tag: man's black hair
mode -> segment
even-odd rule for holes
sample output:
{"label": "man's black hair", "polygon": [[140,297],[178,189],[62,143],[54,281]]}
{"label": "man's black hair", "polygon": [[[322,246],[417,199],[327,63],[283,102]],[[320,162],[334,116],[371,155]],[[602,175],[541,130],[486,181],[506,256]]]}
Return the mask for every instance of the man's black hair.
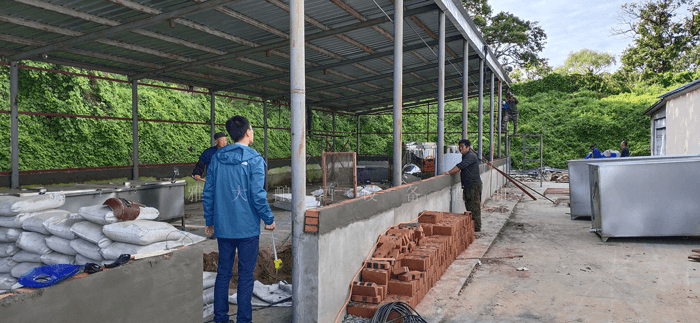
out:
{"label": "man's black hair", "polygon": [[588,149],[594,149],[595,147],[595,145],[590,145],[590,148]]}
{"label": "man's black hair", "polygon": [[626,148],[628,146],[628,142],[624,140],[623,139],[622,144],[623,142]]}
{"label": "man's black hair", "polygon": [[466,139],[463,139],[458,142],[458,146],[460,144],[464,144],[466,148],[471,146],[471,142],[470,141]]}
{"label": "man's black hair", "polygon": [[247,118],[240,116],[236,115],[229,119],[226,123],[226,128],[233,142],[237,142],[242,139],[245,135],[247,130],[250,129],[250,124]]}

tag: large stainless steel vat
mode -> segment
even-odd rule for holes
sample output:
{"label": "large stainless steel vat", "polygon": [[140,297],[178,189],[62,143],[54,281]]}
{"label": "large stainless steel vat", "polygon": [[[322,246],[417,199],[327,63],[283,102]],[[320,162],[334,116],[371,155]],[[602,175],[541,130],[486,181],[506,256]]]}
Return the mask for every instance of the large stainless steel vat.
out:
{"label": "large stainless steel vat", "polygon": [[700,158],[686,158],[682,159],[646,160],[599,163],[589,164],[590,176],[591,206],[593,210],[592,221],[592,231],[596,232],[604,242],[611,237],[700,236]]}
{"label": "large stainless steel vat", "polygon": [[66,203],[60,209],[76,213],[80,207],[101,204],[109,198],[119,197],[159,209],[160,214],[158,220],[166,220],[184,217],[184,196],[186,183],[183,179],[172,182],[168,181],[143,182],[141,181],[119,182],[99,184],[81,184],[61,186],[49,186],[42,188],[32,188],[24,190],[6,190],[0,191],[0,195],[26,196],[39,194],[40,189],[49,192],[63,192],[66,197]]}
{"label": "large stainless steel vat", "polygon": [[665,160],[682,159],[696,157],[700,157],[700,155],[671,155],[667,156],[647,156],[619,158],[595,159],[587,159],[569,160],[568,163],[569,178],[571,219],[573,220],[579,217],[591,217],[593,213],[591,206],[590,189],[590,178],[588,165],[595,163],[626,162],[631,162],[647,160]]}

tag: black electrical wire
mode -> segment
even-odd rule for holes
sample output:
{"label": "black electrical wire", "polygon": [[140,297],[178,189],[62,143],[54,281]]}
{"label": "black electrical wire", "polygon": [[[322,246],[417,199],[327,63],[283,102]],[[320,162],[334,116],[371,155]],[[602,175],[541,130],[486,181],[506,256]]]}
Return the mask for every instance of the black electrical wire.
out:
{"label": "black electrical wire", "polygon": [[[377,310],[370,323],[388,323],[398,321],[402,319],[404,323],[427,323],[427,321],[422,318],[410,305],[404,302],[392,302],[384,305]],[[389,317],[392,312],[399,314],[401,316],[394,319],[388,321]]]}

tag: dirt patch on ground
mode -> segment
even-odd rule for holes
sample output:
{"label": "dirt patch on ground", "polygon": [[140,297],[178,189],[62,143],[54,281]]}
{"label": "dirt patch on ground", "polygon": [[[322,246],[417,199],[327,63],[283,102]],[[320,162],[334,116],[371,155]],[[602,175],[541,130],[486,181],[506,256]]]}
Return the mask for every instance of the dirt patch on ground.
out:
{"label": "dirt patch on ground", "polygon": [[[254,273],[254,279],[266,284],[272,284],[282,280],[291,282],[292,270],[292,249],[290,245],[286,245],[278,249],[278,258],[282,260],[282,267],[276,271],[274,265],[275,256],[273,250],[261,249],[259,252],[256,267]],[[203,255],[204,271],[216,272],[218,268],[218,252],[212,252]],[[233,274],[230,284],[230,288],[237,288],[238,271],[237,264],[238,262],[237,257],[234,259]]]}

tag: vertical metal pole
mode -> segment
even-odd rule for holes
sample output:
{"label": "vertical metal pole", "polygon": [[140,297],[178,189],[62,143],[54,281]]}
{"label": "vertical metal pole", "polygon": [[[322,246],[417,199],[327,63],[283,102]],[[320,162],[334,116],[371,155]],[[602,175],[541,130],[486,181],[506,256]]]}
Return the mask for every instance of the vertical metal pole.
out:
{"label": "vertical metal pole", "polygon": [[394,29],[394,61],[393,84],[393,187],[401,185],[401,181],[402,162],[401,158],[402,152],[402,101],[403,67],[403,0],[395,0]]}
{"label": "vertical metal pole", "polygon": [[312,305],[301,302],[307,292],[303,285],[303,274],[302,269],[306,257],[311,257],[311,255],[304,255],[300,250],[300,241],[304,228],[306,185],[306,153],[305,138],[306,132],[305,107],[305,45],[304,22],[304,0],[290,0],[290,70],[291,94],[290,98],[291,120],[291,163],[292,179],[291,184],[292,206],[292,237],[293,267],[292,280],[293,322],[298,323],[304,322],[309,319],[305,316],[306,308]]}
{"label": "vertical metal pole", "polygon": [[435,161],[436,165],[435,169],[437,174],[442,174],[444,171],[444,131],[445,133],[444,125],[445,113],[444,109],[445,99],[445,13],[441,10],[439,11],[438,60],[438,106],[437,143],[437,155]]}
{"label": "vertical metal pole", "polygon": [[137,80],[132,80],[132,141],[133,139],[132,146],[133,165],[132,178],[134,180],[139,180],[139,158],[138,149],[139,145],[138,126],[138,85]]}
{"label": "vertical metal pole", "polygon": [[11,189],[19,189],[19,161],[18,138],[18,101],[17,103],[18,95],[18,61],[10,61],[10,107],[11,139],[10,147],[11,153]]}
{"label": "vertical metal pole", "polygon": [[336,114],[334,111],[332,114],[332,136],[333,134],[332,141],[332,149],[334,153],[336,150],[336,136],[335,138],[336,130]]}
{"label": "vertical metal pole", "polygon": [[501,156],[502,150],[501,152],[502,138],[502,120],[503,116],[502,95],[502,82],[499,78],[498,99],[498,148],[497,153],[499,158],[503,156]]}
{"label": "vertical metal pole", "polygon": [[268,154],[268,112],[267,114],[268,101],[263,99],[263,136],[264,148],[265,170],[265,190],[268,191],[268,172],[269,168],[268,163],[269,163]]}
{"label": "vertical metal pole", "polygon": [[217,145],[215,141],[214,136],[216,132],[216,127],[215,100],[215,94],[214,92],[210,92],[210,130],[211,146]]}
{"label": "vertical metal pole", "polygon": [[483,146],[482,148],[483,140],[483,108],[484,76],[484,65],[485,55],[484,58],[479,58],[479,88],[478,111],[478,160],[481,162],[483,155]]}
{"label": "vertical metal pole", "polygon": [[540,187],[542,187],[543,183],[543,136],[544,135],[540,134]]}
{"label": "vertical metal pole", "polygon": [[426,121],[426,142],[430,142],[430,125],[429,121],[430,115],[430,105],[428,102],[427,106]]}
{"label": "vertical metal pole", "polygon": [[522,138],[523,156],[523,166],[522,170],[525,171],[526,163],[526,143],[526,138],[523,134]]}
{"label": "vertical metal pole", "polygon": [[356,148],[356,153],[359,157],[360,151],[360,135],[361,117],[359,114],[357,117],[357,129]]}
{"label": "vertical metal pole", "polygon": [[492,70],[491,72],[490,87],[490,95],[489,100],[490,112],[489,135],[489,144],[490,148],[489,155],[489,161],[493,161],[494,152],[493,151],[495,147],[494,144],[494,112],[495,90],[495,76]]}
{"label": "vertical metal pole", "polygon": [[468,74],[469,70],[468,66],[469,62],[469,45],[467,40],[464,40],[463,45],[463,51],[464,55],[463,62],[463,84],[462,107],[462,139],[468,139],[468,90],[469,76]]}

